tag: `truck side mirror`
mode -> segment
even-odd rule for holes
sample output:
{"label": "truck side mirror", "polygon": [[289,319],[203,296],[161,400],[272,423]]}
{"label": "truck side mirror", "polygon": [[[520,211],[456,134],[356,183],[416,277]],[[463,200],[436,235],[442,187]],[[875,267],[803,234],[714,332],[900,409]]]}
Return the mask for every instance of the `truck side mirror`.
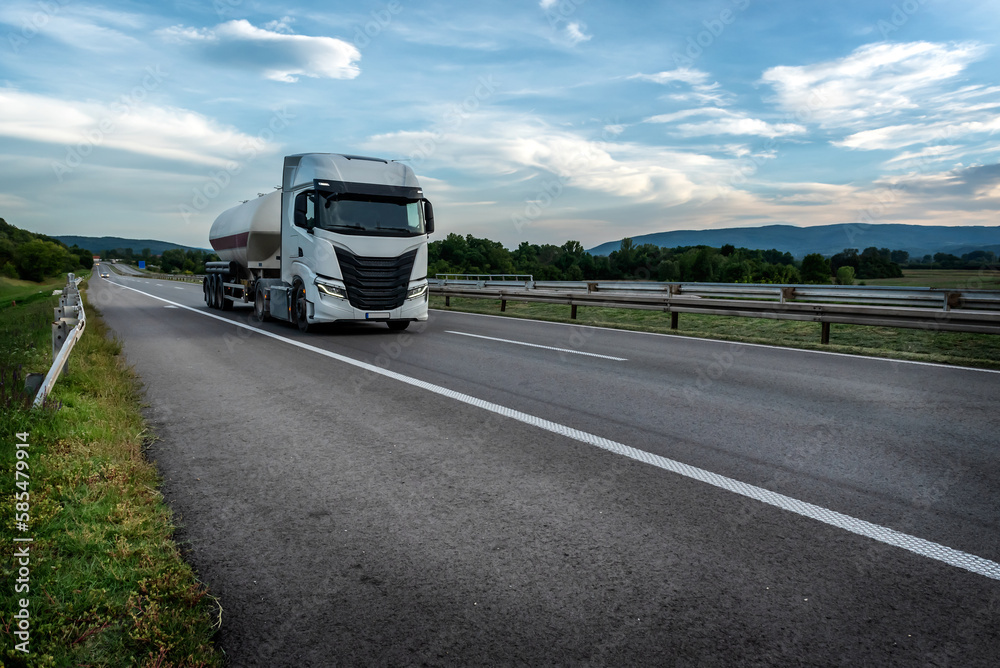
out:
{"label": "truck side mirror", "polygon": [[427,200],[423,200],[426,233],[430,234],[434,232],[434,218],[432,204]]}

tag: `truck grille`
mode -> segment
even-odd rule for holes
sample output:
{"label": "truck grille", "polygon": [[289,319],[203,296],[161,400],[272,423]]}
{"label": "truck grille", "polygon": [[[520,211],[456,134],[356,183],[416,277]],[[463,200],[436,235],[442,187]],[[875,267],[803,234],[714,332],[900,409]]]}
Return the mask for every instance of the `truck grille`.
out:
{"label": "truck grille", "polygon": [[340,248],[335,249],[345,284],[350,304],[357,309],[368,311],[383,311],[398,308],[404,303],[417,249],[413,250],[395,258],[382,258],[360,257]]}

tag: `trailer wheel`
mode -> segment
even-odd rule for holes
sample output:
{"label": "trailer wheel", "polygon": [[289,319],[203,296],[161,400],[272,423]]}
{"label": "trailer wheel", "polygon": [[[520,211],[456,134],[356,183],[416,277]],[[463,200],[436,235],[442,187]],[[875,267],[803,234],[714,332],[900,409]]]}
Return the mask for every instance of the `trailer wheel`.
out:
{"label": "trailer wheel", "polygon": [[219,304],[219,308],[224,311],[231,311],[234,305],[233,301],[226,298],[225,289],[225,278],[220,275],[218,282],[218,292],[217,292]]}
{"label": "trailer wheel", "polygon": [[391,321],[386,323],[390,330],[397,331],[401,331],[407,329],[411,321]]}
{"label": "trailer wheel", "polygon": [[295,317],[295,321],[300,331],[304,333],[308,332],[310,327],[308,320],[306,293],[304,285],[300,279],[296,278],[293,283],[293,312]]}
{"label": "trailer wheel", "polygon": [[258,285],[255,292],[254,307],[254,313],[255,319],[260,323],[268,322],[271,318],[267,307],[264,289]]}
{"label": "trailer wheel", "polygon": [[210,285],[211,275],[207,275],[203,280],[203,292],[205,303],[211,308],[210,291],[209,287]]}
{"label": "trailer wheel", "polygon": [[206,296],[206,300],[209,308],[213,309],[217,308],[216,301],[216,283],[217,275],[212,274],[207,277]]}

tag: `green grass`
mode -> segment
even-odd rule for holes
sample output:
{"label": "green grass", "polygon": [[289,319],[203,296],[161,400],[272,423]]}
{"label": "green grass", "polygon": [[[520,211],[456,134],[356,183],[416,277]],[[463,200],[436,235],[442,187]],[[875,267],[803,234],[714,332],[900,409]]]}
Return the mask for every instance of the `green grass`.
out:
{"label": "green grass", "polygon": [[[123,361],[120,344],[111,339],[95,308],[88,306],[87,329],[71,356],[70,371],[59,380],[51,398],[60,405],[36,411],[0,405],[0,578],[9,583],[15,577],[13,569],[15,432],[29,432],[30,525],[31,547],[30,580],[31,656],[15,651],[10,620],[20,596],[6,586],[0,595],[2,663],[7,666],[222,666],[222,656],[211,643],[221,611],[178,552],[170,513],[157,489],[159,482],[156,471],[142,454],[151,437],[140,411],[141,399],[137,379]],[[24,325],[40,314],[51,316],[54,299],[0,312],[0,345],[18,347],[17,361],[39,371],[47,368],[47,353],[20,349],[27,338],[48,343],[48,326],[29,334]]]}
{"label": "green grass", "polygon": [[924,330],[832,324],[830,344],[820,345],[820,327],[818,323],[782,320],[689,314],[679,314],[679,330],[670,330],[670,313],[632,309],[620,309],[580,306],[577,320],[570,319],[570,306],[554,304],[524,303],[508,301],[505,314],[500,312],[500,300],[451,297],[451,307],[444,307],[445,297],[431,296],[431,308],[560,322],[724,340],[764,344],[958,365],[1000,369],[1000,336],[985,334],[970,334],[951,332],[932,332]]}
{"label": "green grass", "polygon": [[40,283],[30,281],[0,277],[0,311],[19,305],[23,305],[45,299],[52,295],[53,290],[60,289],[66,285],[65,277],[60,278],[48,279]]}
{"label": "green grass", "polygon": [[1000,289],[1000,269],[994,268],[985,268],[978,270],[905,269],[903,278],[883,279],[871,279],[863,281],[868,285],[950,288],[965,290],[979,289],[996,290]]}

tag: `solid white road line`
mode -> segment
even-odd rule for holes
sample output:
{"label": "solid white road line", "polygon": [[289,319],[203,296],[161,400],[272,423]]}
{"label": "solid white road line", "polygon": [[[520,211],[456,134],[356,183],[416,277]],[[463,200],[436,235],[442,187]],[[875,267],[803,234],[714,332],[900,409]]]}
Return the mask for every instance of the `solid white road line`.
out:
{"label": "solid white road line", "polygon": [[449,330],[446,330],[447,333],[507,343],[518,345],[538,348],[573,354],[583,355],[617,361],[628,361],[627,358],[618,357],[575,350],[548,346],[512,340]]}
{"label": "solid white road line", "polygon": [[633,459],[820,522],[992,579],[1000,580],[1000,563],[879,525],[664,457],[640,450],[624,444],[411,377],[351,358],[217,315],[201,309],[181,304],[126,286],[121,287],[213,319],[245,329],[288,344],[455,400],[473,406]]}

